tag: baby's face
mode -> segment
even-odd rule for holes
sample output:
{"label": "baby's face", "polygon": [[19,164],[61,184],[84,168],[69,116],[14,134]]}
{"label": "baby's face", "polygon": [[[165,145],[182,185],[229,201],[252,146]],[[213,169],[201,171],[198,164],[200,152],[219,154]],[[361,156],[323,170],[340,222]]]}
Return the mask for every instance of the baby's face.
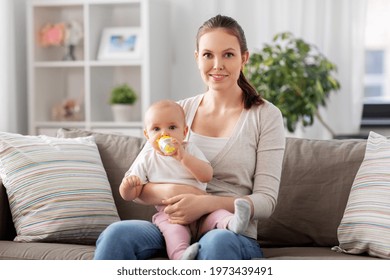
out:
{"label": "baby's face", "polygon": [[169,136],[176,139],[180,144],[184,141],[187,131],[186,125],[181,113],[178,112],[171,107],[169,108],[159,108],[156,110],[150,111],[146,117],[145,122],[145,130],[144,132],[146,137],[153,147],[157,150],[159,150],[157,142],[160,137],[165,136]]}

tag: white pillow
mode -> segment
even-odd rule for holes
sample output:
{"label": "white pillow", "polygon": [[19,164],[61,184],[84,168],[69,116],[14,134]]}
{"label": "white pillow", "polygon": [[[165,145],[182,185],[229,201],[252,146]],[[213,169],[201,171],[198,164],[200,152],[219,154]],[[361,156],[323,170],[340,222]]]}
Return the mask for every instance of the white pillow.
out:
{"label": "white pillow", "polygon": [[367,253],[372,256],[390,259],[390,140],[385,137],[373,132],[370,132],[366,148],[365,156],[354,180],[344,215],[338,229],[338,237],[340,244],[336,249],[346,253],[355,254]]}
{"label": "white pillow", "polygon": [[35,241],[94,244],[100,233],[110,224],[120,220],[113,199],[110,186],[96,145],[92,136],[88,137],[67,139],[42,136],[25,136],[18,134],[0,132],[0,175],[7,192],[13,219],[17,234],[15,241],[30,242]]}

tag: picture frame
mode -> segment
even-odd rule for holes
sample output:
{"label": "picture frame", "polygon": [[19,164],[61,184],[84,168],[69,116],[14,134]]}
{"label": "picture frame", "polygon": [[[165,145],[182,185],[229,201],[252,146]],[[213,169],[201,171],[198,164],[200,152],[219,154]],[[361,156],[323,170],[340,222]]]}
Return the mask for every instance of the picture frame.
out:
{"label": "picture frame", "polygon": [[105,28],[102,33],[101,40],[99,48],[98,56],[98,60],[105,60],[128,59],[141,59],[141,45],[142,41],[140,28],[132,27],[115,27],[113,28]]}

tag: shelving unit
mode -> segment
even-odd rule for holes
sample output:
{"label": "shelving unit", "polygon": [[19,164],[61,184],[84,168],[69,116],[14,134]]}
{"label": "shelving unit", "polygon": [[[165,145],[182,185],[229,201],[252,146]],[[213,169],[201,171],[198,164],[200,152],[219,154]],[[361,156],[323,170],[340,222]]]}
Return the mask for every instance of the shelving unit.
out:
{"label": "shelving unit", "polygon": [[[29,120],[29,134],[39,134],[54,135],[59,127],[72,127],[105,132],[115,132],[138,136],[142,135],[144,113],[149,105],[154,101],[170,97],[170,78],[168,68],[171,62],[171,55],[167,46],[167,33],[169,29],[169,9],[167,1],[151,0],[81,0],[77,1],[53,0],[32,0],[27,3],[28,56]],[[139,58],[129,59],[98,60],[98,55],[101,37],[104,29],[114,27],[136,27],[140,29],[141,48],[142,52]],[[76,61],[63,61],[66,50],[64,47],[41,47],[38,38],[39,31],[48,23],[53,23],[76,21],[83,27],[83,39],[75,48]],[[129,122],[114,123],[110,106],[108,102],[110,92],[113,87],[126,82],[135,89],[139,97],[134,107],[134,119]],[[58,119],[53,116],[53,108],[71,99],[77,101],[81,110],[70,119],[64,118]]]}

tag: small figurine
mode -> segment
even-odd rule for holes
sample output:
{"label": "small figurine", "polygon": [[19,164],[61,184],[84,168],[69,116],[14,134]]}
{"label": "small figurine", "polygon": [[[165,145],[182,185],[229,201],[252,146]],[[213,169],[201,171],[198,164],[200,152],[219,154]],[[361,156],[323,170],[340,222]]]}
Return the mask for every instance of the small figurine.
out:
{"label": "small figurine", "polygon": [[56,121],[81,121],[82,119],[80,103],[77,101],[73,99],[67,99],[62,102],[62,103],[55,105],[52,109],[52,119]]}
{"label": "small figurine", "polygon": [[64,41],[63,43],[66,48],[68,48],[68,52],[64,56],[63,60],[76,60],[76,58],[74,54],[75,48],[80,42],[83,37],[83,35],[82,26],[76,21],[70,21],[66,26],[65,30],[65,34]]}

